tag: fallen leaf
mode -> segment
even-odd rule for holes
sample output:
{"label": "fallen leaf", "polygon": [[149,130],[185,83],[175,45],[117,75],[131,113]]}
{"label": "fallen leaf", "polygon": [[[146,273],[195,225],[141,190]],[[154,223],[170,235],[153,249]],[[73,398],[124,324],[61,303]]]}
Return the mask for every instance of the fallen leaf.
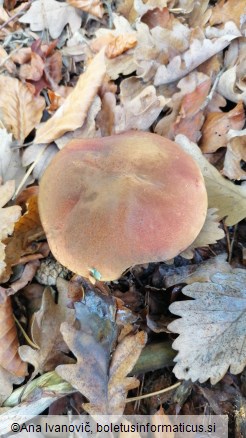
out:
{"label": "fallen leaf", "polygon": [[27,206],[27,210],[21,218],[15,223],[14,228],[14,232],[12,236],[5,240],[6,247],[5,252],[5,261],[7,269],[6,270],[5,275],[10,275],[11,271],[11,267],[19,262],[20,257],[26,254],[32,254],[38,251],[38,246],[34,242],[44,235],[43,229],[40,220],[38,210],[37,200],[37,196],[33,195],[28,201]]}
{"label": "fallen leaf", "polygon": [[212,26],[215,25],[225,23],[230,20],[232,20],[236,23],[239,28],[240,26],[240,19],[245,11],[245,0],[220,0],[220,1],[216,3],[212,9],[212,13],[209,21]]}
{"label": "fallen leaf", "polygon": [[13,148],[12,135],[7,132],[6,129],[0,129],[0,178],[5,182],[14,178],[17,186],[18,186],[25,174],[25,170],[22,165],[21,162],[20,154],[19,150]]}
{"label": "fallen leaf", "polygon": [[3,282],[8,280],[9,276],[6,276],[5,271],[6,267],[5,258],[5,249],[6,245],[1,242],[9,236],[13,232],[15,223],[21,215],[21,208],[18,206],[13,206],[2,208],[11,198],[13,196],[15,189],[15,185],[14,181],[7,181],[4,185],[0,186],[0,278]]}
{"label": "fallen leaf", "polygon": [[230,21],[225,24],[224,35],[212,39],[205,38],[202,40],[194,39],[191,43],[187,51],[180,55],[173,57],[167,66],[163,65],[160,65],[157,70],[154,81],[154,85],[168,84],[185,76],[190,72],[208,59],[228,46],[233,39],[237,38],[242,35],[233,22]]}
{"label": "fallen leaf", "polygon": [[245,116],[243,104],[244,103],[240,102],[231,111],[227,112],[210,112],[207,116],[202,128],[202,133],[201,146],[203,153],[212,153],[216,151],[221,147],[226,147],[227,143],[227,135],[230,129],[236,130],[240,130],[244,126],[245,122]]}
{"label": "fallen leaf", "polygon": [[37,160],[36,164],[32,172],[33,179],[40,180],[45,170],[54,156],[59,150],[54,143],[50,144],[48,148],[46,144],[37,144],[35,143],[25,148],[22,157],[22,166],[26,167],[33,163]]}
{"label": "fallen leaf", "polygon": [[38,346],[37,350],[29,346],[23,344],[19,349],[19,353],[22,360],[30,363],[35,367],[34,375],[48,371],[53,370],[57,364],[66,363],[73,363],[73,359],[66,355],[69,351],[61,336],[60,329],[61,323],[65,321],[66,314],[65,310],[62,306],[55,304],[52,296],[51,289],[46,288],[43,294],[42,303],[40,310],[34,314],[31,329],[32,341]]}
{"label": "fallen leaf", "polygon": [[55,0],[35,0],[31,5],[28,11],[20,18],[19,17],[19,22],[24,23],[29,23],[32,31],[42,31],[48,29],[51,37],[54,39],[58,38],[67,24],[69,24],[73,32],[77,31],[80,27],[82,18],[80,14],[76,10],[76,9],[66,3],[62,3]]}
{"label": "fallen leaf", "polygon": [[163,96],[156,96],[156,89],[152,84],[146,87],[141,84],[138,78],[130,78],[122,81],[120,86],[121,91],[119,96],[121,101],[121,105],[117,105],[114,109],[115,116],[115,132],[118,133],[126,131],[131,129],[146,130],[151,126],[165,106],[170,101]]}
{"label": "fallen leaf", "polygon": [[111,59],[116,57],[120,55],[130,49],[136,46],[137,42],[137,40],[134,34],[133,35],[129,34],[124,34],[126,35],[120,35],[113,38],[107,45],[105,53],[107,57]]}
{"label": "fallen leaf", "polygon": [[246,173],[241,166],[242,161],[246,162],[246,129],[240,131],[230,130],[227,136],[229,140],[227,147],[224,163],[223,172],[224,175],[231,179],[240,180],[246,180]]}
{"label": "fallen leaf", "polygon": [[[127,391],[131,388],[136,387],[138,383],[135,378],[126,377],[132,369],[136,362],[146,341],[146,336],[144,332],[140,332],[135,335],[128,335],[121,341],[113,352],[111,362],[110,357],[117,333],[115,330],[115,319],[114,312],[106,318],[101,311],[98,316],[98,311],[99,307],[95,305],[90,308],[82,303],[75,303],[76,315],[80,323],[79,331],[67,324],[62,324],[61,329],[64,339],[74,354],[77,358],[77,364],[67,366],[61,365],[56,368],[57,373],[70,382],[72,386],[81,392],[90,402],[83,405],[84,409],[92,415],[101,414],[122,414],[125,406]],[[108,305],[112,307],[112,302],[108,304],[101,298],[101,303],[105,309],[104,315],[107,310]]]}
{"label": "fallen leaf", "polygon": [[8,131],[12,133],[15,139],[19,140],[20,143],[23,143],[25,139],[32,130],[40,122],[45,105],[45,99],[41,96],[34,96],[30,91],[27,86],[15,78],[1,75],[0,78],[0,117]]}
{"label": "fallen leaf", "polygon": [[246,88],[245,83],[243,86],[242,82],[238,83],[237,72],[237,65],[227,69],[222,75],[219,81],[217,89],[219,93],[227,99],[236,102],[243,101],[245,105],[246,103]]}
{"label": "fallen leaf", "polygon": [[213,208],[208,209],[206,219],[201,231],[193,243],[184,251],[180,255],[185,258],[191,259],[194,255],[194,249],[199,248],[215,243],[219,240],[224,238],[225,234],[223,230],[219,226],[218,218],[217,213],[217,209]]}
{"label": "fallen leaf", "polygon": [[175,140],[183,149],[193,157],[198,164],[203,174],[208,195],[208,207],[218,209],[218,220],[225,218],[226,226],[234,225],[246,217],[246,188],[238,186],[227,180],[220,174],[214,166],[210,164],[202,154],[201,150],[196,144],[191,142],[184,135],[178,135]]}
{"label": "fallen leaf", "polygon": [[27,364],[22,361],[19,355],[18,350],[19,344],[15,322],[10,297],[5,297],[5,299],[1,300],[0,307],[0,366],[9,372],[13,375],[17,377],[24,377],[27,373]]}
{"label": "fallen leaf", "polygon": [[37,259],[32,261],[28,262],[25,266],[20,278],[16,281],[12,283],[11,284],[8,288],[4,288],[0,285],[0,292],[6,296],[9,296],[14,294],[24,287],[30,282],[31,282],[35,275],[40,263]]}
{"label": "fallen leaf", "polygon": [[104,12],[103,3],[99,0],[67,0],[67,3],[71,5],[72,6],[97,17],[98,18],[102,18],[104,14]]}
{"label": "fallen leaf", "polygon": [[93,58],[93,59],[87,68],[85,73],[81,74],[76,85],[73,90],[65,100],[63,104],[49,120],[41,125],[37,130],[35,141],[37,143],[49,143],[56,139],[68,131],[73,131],[77,128],[81,127],[85,121],[89,109],[93,100],[97,93],[99,88],[103,81],[106,71],[104,57],[104,49]]}
{"label": "fallen leaf", "polygon": [[168,327],[172,331],[180,334],[173,344],[173,348],[180,351],[173,361],[177,362],[173,370],[177,378],[203,382],[210,378],[212,384],[216,384],[225,374],[229,366],[231,374],[237,374],[243,371],[246,364],[246,346],[245,342],[246,330],[246,270],[236,269],[230,273],[218,273],[212,276],[211,282],[203,283],[194,283],[182,289],[183,293],[194,300],[173,303],[169,308],[172,313],[182,317],[172,322]]}

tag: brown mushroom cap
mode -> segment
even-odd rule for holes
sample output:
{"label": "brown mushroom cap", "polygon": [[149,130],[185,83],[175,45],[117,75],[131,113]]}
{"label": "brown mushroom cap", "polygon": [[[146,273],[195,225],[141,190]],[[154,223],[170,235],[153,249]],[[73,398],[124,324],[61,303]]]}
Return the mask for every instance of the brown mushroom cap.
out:
{"label": "brown mushroom cap", "polygon": [[133,265],[170,259],[177,255],[191,244],[199,233],[204,223],[207,209],[207,196],[203,178],[199,168],[192,158],[175,143],[158,135],[142,132],[131,131],[122,134],[101,138],[73,140],[55,156],[45,172],[40,184],[39,205],[41,220],[52,252],[59,262],[74,272],[86,277],[90,277],[90,270],[94,269],[100,273],[102,280],[116,280],[124,270]]}

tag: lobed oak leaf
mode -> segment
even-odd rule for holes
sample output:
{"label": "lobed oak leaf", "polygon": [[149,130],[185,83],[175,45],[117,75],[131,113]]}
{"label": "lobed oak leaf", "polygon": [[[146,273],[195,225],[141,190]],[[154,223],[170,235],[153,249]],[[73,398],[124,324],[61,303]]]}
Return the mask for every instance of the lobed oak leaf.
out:
{"label": "lobed oak leaf", "polygon": [[62,3],[55,0],[37,0],[33,1],[28,11],[20,18],[19,17],[19,22],[24,23],[29,23],[32,31],[42,31],[48,29],[51,37],[54,39],[58,38],[67,24],[69,24],[73,32],[77,31],[80,27],[82,18],[76,9],[66,3]]}
{"label": "lobed oak leaf", "polygon": [[183,53],[172,58],[167,66],[163,65],[160,65],[157,70],[154,81],[154,85],[168,84],[185,76],[201,64],[229,45],[232,40],[242,35],[233,22],[228,21],[225,25],[224,34],[215,38],[212,33],[210,37],[214,39],[204,38],[203,40],[195,39],[191,42],[189,48]]}
{"label": "lobed oak leaf", "polygon": [[7,130],[13,134],[14,138],[18,140],[22,143],[35,126],[40,122],[45,105],[45,99],[41,96],[34,96],[26,85],[20,82],[18,79],[1,75],[0,78],[0,117],[4,124]]}
{"label": "lobed oak leaf", "polygon": [[211,282],[201,283],[194,283],[183,288],[183,293],[194,300],[171,303],[170,312],[182,317],[172,322],[168,327],[172,331],[180,334],[173,344],[173,348],[180,351],[173,361],[177,362],[173,370],[177,378],[203,382],[210,378],[212,384],[216,384],[224,375],[229,367],[232,374],[238,374],[243,370],[246,364],[246,345],[245,341],[246,335],[246,271],[241,269],[236,269],[229,273],[218,273],[212,276]]}
{"label": "lobed oak leaf", "polygon": [[33,195],[28,199],[27,206],[27,210],[23,216],[16,222],[14,228],[14,232],[12,236],[5,240],[6,248],[5,252],[6,252],[5,260],[7,267],[7,272],[9,275],[11,271],[11,267],[19,262],[20,257],[26,254],[32,254],[38,252],[38,245],[33,245],[33,241],[34,242],[43,236],[44,232],[41,224],[38,211],[37,200],[37,196]]}
{"label": "lobed oak leaf", "polygon": [[227,143],[227,134],[230,129],[236,130],[240,130],[244,126],[245,120],[245,116],[243,104],[244,103],[240,102],[230,111],[225,113],[223,112],[210,112],[207,116],[202,128],[202,133],[201,148],[204,153],[211,153],[216,151],[221,147],[225,147]]}
{"label": "lobed oak leaf", "polygon": [[203,174],[208,195],[208,207],[218,209],[218,219],[226,218],[225,223],[229,226],[237,223],[246,217],[246,192],[245,187],[240,187],[225,179],[214,166],[209,163],[203,155],[200,149],[196,144],[191,142],[188,138],[182,135],[178,135],[175,140],[183,149],[193,157],[198,164]]}
{"label": "lobed oak leaf", "polygon": [[31,330],[32,339],[38,347],[38,350],[26,345],[19,347],[19,353],[21,358],[27,362],[31,363],[35,369],[35,374],[53,370],[56,365],[62,363],[71,363],[74,361],[65,354],[69,351],[61,336],[60,329],[61,323],[65,321],[66,316],[64,308],[58,304],[55,305],[50,288],[46,288],[43,294],[41,307],[39,311],[35,313],[32,323]]}
{"label": "lobed oak leaf", "polygon": [[219,93],[227,99],[236,102],[243,101],[245,105],[246,103],[246,87],[243,81],[239,81],[237,76],[238,72],[238,67],[239,66],[235,65],[234,66],[229,68],[224,72],[220,78],[217,89]]}
{"label": "lobed oak leaf", "polygon": [[44,123],[37,129],[35,141],[37,143],[49,143],[58,138],[68,131],[73,131],[82,126],[86,119],[88,111],[103,81],[106,71],[104,56],[104,49],[95,56],[87,68],[85,73],[81,74],[75,87],[65,100],[64,102],[52,117],[48,121]]}
{"label": "lobed oak leaf", "polygon": [[[80,330],[67,324],[62,324],[61,329],[64,339],[77,359],[76,365],[61,365],[56,368],[56,372],[84,395],[90,402],[83,405],[84,409],[92,415],[101,414],[122,414],[125,406],[127,391],[131,388],[135,387],[139,384],[137,380],[126,376],[131,371],[137,360],[146,341],[146,336],[142,331],[134,335],[128,335],[121,341],[113,352],[111,362],[110,357],[117,334],[115,323],[114,306],[111,298],[101,297],[97,299],[96,303],[91,302],[90,306],[86,306],[82,303],[75,303],[76,315],[80,323]],[[97,306],[98,299],[101,303],[101,307]]]}
{"label": "lobed oak leaf", "polygon": [[4,185],[0,186],[0,277],[1,281],[7,281],[9,277],[6,274],[5,251],[6,246],[2,241],[4,240],[13,232],[15,223],[19,218],[21,214],[21,208],[18,206],[13,206],[2,208],[11,198],[13,196],[15,189],[15,185],[14,181],[7,181]]}
{"label": "lobed oak leaf", "polygon": [[102,18],[104,14],[104,9],[103,4],[101,0],[67,0],[67,3],[72,6],[99,18]]}
{"label": "lobed oak leaf", "polygon": [[241,166],[242,161],[246,162],[246,129],[240,131],[236,131],[231,129],[228,133],[228,137],[229,141],[227,145],[227,148],[224,162],[223,173],[226,176],[231,179],[240,180],[246,180],[246,173]]}

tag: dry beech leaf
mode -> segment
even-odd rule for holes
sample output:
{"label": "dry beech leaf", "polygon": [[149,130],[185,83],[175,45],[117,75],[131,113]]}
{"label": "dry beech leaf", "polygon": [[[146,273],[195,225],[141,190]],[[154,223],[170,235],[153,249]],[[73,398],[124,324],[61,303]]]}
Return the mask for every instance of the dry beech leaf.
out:
{"label": "dry beech leaf", "polygon": [[75,361],[65,354],[69,351],[61,336],[60,329],[61,323],[65,321],[66,315],[65,310],[62,306],[55,304],[52,295],[50,288],[46,288],[43,294],[41,307],[39,311],[34,314],[34,316],[31,329],[32,339],[39,349],[35,350],[29,346],[25,345],[19,347],[19,353],[22,360],[31,363],[35,369],[35,374],[53,370],[57,364],[66,363],[72,363]]}
{"label": "dry beech leaf", "polygon": [[[87,306],[82,303],[75,303],[76,315],[80,323],[80,330],[76,329],[70,325],[63,323],[61,329],[64,339],[77,359],[76,365],[61,365],[56,368],[56,372],[84,395],[90,402],[83,405],[84,409],[92,415],[99,414],[122,414],[124,409],[128,390],[138,386],[138,381],[134,378],[126,377],[134,366],[146,342],[146,334],[143,332],[126,336],[117,346],[113,353],[110,362],[110,356],[117,333],[113,316],[105,318],[104,313],[97,314],[99,307],[94,304],[94,309]],[[107,305],[101,301],[103,306]]]}
{"label": "dry beech leaf", "polygon": [[4,240],[13,232],[15,223],[21,215],[21,208],[18,206],[14,206],[3,208],[2,207],[10,200],[14,193],[15,189],[15,185],[14,181],[7,181],[4,185],[0,186],[0,280],[5,283],[9,277],[6,273],[5,252],[5,245],[1,242]]}
{"label": "dry beech leaf", "polygon": [[38,245],[32,243],[41,238],[44,234],[42,226],[40,220],[38,211],[37,196],[35,195],[28,200],[27,205],[27,212],[15,223],[13,236],[12,236],[5,240],[6,246],[6,254],[5,261],[8,267],[7,272],[10,273],[11,269],[10,267],[18,263],[20,257],[26,254],[32,254],[38,252]]}
{"label": "dry beech leaf", "polygon": [[41,125],[37,130],[35,141],[37,143],[49,143],[58,138],[68,131],[73,131],[82,126],[87,117],[88,111],[99,88],[102,84],[106,71],[104,56],[104,49],[93,58],[93,59],[86,69],[85,73],[81,74],[76,85],[73,90],[65,100],[63,104],[49,120]]}
{"label": "dry beech leaf", "polygon": [[230,21],[225,24],[224,35],[211,39],[205,38],[202,40],[194,39],[191,43],[187,51],[185,51],[182,55],[174,56],[167,66],[163,65],[160,65],[157,70],[154,81],[154,85],[168,84],[185,76],[191,71],[193,70],[208,59],[228,46],[233,39],[237,38],[242,35],[233,22]]}
{"label": "dry beech leaf", "polygon": [[246,188],[238,186],[227,180],[222,176],[214,166],[209,163],[203,155],[200,149],[196,144],[191,142],[188,138],[183,135],[178,135],[175,140],[183,149],[193,157],[198,164],[203,174],[208,195],[208,207],[218,209],[218,219],[226,218],[225,222],[227,226],[234,225],[246,217]]}
{"label": "dry beech leaf", "polygon": [[81,16],[76,9],[66,3],[62,3],[55,0],[35,0],[31,5],[28,11],[20,18],[19,17],[19,22],[24,23],[29,23],[32,31],[42,31],[48,29],[51,37],[54,39],[58,38],[67,24],[69,24],[73,32],[77,31],[80,28],[82,19]]}
{"label": "dry beech leaf", "polygon": [[13,313],[10,297],[6,297],[0,304],[0,366],[15,376],[20,377],[24,377],[27,373],[27,364],[23,362],[20,358],[18,351],[19,343]]}
{"label": "dry beech leaf", "polygon": [[182,317],[169,324],[168,328],[175,333],[179,333],[179,337],[173,342],[173,348],[180,351],[173,361],[177,362],[173,370],[177,378],[203,382],[210,378],[212,384],[216,384],[225,374],[230,366],[231,374],[237,374],[243,371],[246,364],[246,287],[246,270],[236,269],[229,273],[218,273],[212,276],[211,282],[201,283],[194,283],[182,289],[183,293],[194,300],[178,302],[173,303],[169,308],[171,312]]}
{"label": "dry beech leaf", "polygon": [[11,283],[10,287],[4,289],[1,285],[0,288],[0,292],[5,294],[7,296],[13,295],[14,294],[18,291],[23,288],[30,282],[31,282],[36,273],[37,270],[40,265],[40,264],[39,260],[32,260],[26,264],[20,278],[16,281],[12,283]]}
{"label": "dry beech leaf", "polygon": [[229,141],[227,145],[227,149],[224,162],[223,173],[226,176],[231,179],[240,180],[246,180],[246,172],[242,169],[241,164],[242,159],[246,163],[246,129],[241,131],[229,130],[228,135]]}
{"label": "dry beech leaf", "polygon": [[34,96],[26,85],[22,84],[18,79],[1,75],[0,78],[0,118],[3,122],[7,130],[13,134],[14,138],[23,143],[25,139],[33,129],[40,122],[45,105],[45,99],[41,96]]}
{"label": "dry beech leaf", "polygon": [[217,213],[217,209],[213,208],[209,208],[207,214],[206,219],[201,231],[193,243],[184,251],[180,254],[182,257],[190,259],[193,258],[194,253],[194,249],[206,246],[216,243],[220,239],[224,238],[225,233],[224,233],[223,229],[219,228],[219,225]]}
{"label": "dry beech leaf", "polygon": [[103,17],[104,11],[103,4],[101,0],[67,0],[67,3],[72,6],[81,10],[97,17],[97,18],[101,18]]}
{"label": "dry beech leaf", "polygon": [[243,103],[239,102],[231,111],[225,113],[223,112],[210,112],[207,116],[202,128],[202,135],[201,146],[203,153],[212,153],[216,151],[221,147],[225,147],[227,143],[227,134],[230,129],[236,130],[240,130],[244,126],[245,120],[245,116]]}
{"label": "dry beech leaf", "polygon": [[[37,162],[32,172],[32,175],[34,179],[40,180],[45,170],[54,156],[58,151],[57,145],[51,143],[48,148],[46,144],[37,144],[35,143],[25,148],[22,157],[22,166],[26,167],[33,163],[37,158]],[[42,156],[40,155],[43,150]]]}
{"label": "dry beech leaf", "polygon": [[245,0],[220,0],[220,1],[216,3],[212,9],[212,13],[209,21],[212,26],[215,25],[225,23],[230,20],[232,20],[236,23],[239,28],[240,26],[240,19],[245,12]]}

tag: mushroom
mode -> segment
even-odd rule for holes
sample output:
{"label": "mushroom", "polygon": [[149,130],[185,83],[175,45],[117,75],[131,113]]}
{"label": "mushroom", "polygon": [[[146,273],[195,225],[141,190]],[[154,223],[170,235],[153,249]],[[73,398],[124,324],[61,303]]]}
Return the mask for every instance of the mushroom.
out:
{"label": "mushroom", "polygon": [[187,248],[196,238],[204,224],[207,208],[207,196],[202,174],[194,160],[175,143],[158,135],[144,132],[131,131],[109,137],[72,140],[54,157],[41,179],[39,197],[39,209],[41,219],[52,253],[61,264],[78,274],[88,278],[93,275],[99,279],[107,281],[119,278],[123,271],[132,265],[163,261],[174,257]]}

